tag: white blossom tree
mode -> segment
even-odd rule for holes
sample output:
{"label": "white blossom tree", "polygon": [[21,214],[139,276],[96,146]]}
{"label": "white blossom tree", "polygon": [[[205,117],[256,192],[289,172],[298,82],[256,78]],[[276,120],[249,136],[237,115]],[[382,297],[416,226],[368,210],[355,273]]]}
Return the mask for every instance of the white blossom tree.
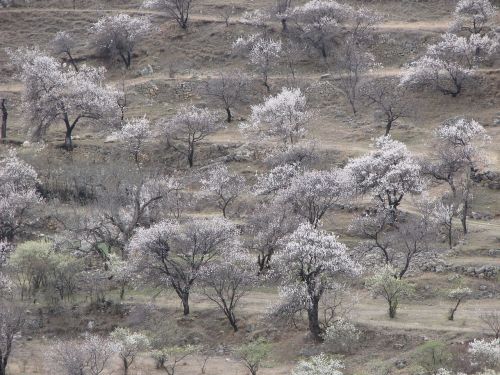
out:
{"label": "white blossom tree", "polygon": [[300,290],[300,293],[294,292],[295,297],[302,296],[295,303],[304,304],[307,311],[310,332],[315,340],[321,340],[322,331],[319,320],[319,303],[326,292],[341,283],[342,278],[352,279],[358,276],[361,271],[360,265],[349,257],[347,247],[338,241],[337,237],[324,231],[316,229],[308,223],[303,223],[290,236],[284,239],[284,246],[274,254],[273,267],[282,277],[282,286],[289,291]]}
{"label": "white blossom tree", "polygon": [[236,310],[241,298],[250,291],[252,287],[256,286],[258,279],[254,269],[252,259],[248,253],[241,249],[236,248],[222,254],[220,262],[213,262],[206,265],[200,270],[200,281],[202,293],[210,300],[215,303],[227,318],[234,331],[238,331],[239,325],[239,321],[236,316]]}
{"label": "white blossom tree", "polygon": [[191,290],[200,273],[200,269],[211,262],[225,251],[238,246],[238,233],[234,225],[222,218],[213,218],[209,219],[192,219],[182,224],[166,221],[162,221],[148,228],[139,228],[130,242],[131,257],[139,273],[143,275],[145,279],[164,287],[172,287],[182,302],[184,315],[189,315],[189,298]]}
{"label": "white blossom tree", "polygon": [[474,76],[481,59],[492,55],[498,45],[497,40],[493,39],[486,35],[473,34],[468,37],[457,36],[456,34],[447,33],[442,36],[442,40],[435,44],[429,46],[425,55],[417,60],[411,63],[405,68],[401,77],[401,84],[411,87],[430,87],[439,91],[446,95],[451,95],[453,98],[460,94],[465,83],[471,80]]}
{"label": "white blossom tree", "polygon": [[118,327],[110,333],[110,339],[115,343],[117,351],[122,362],[123,370],[123,374],[127,375],[131,366],[140,352],[147,351],[150,347],[150,341],[148,337],[142,333],[129,331],[131,330],[127,328]]}
{"label": "white blossom tree", "polygon": [[404,143],[394,140],[389,136],[382,136],[375,140],[375,150],[366,155],[350,160],[345,167],[352,175],[355,181],[355,186],[359,194],[372,196],[377,206],[389,211],[396,212],[397,208],[406,194],[420,194],[423,189],[423,181],[421,175],[421,168],[419,164],[415,159]]}
{"label": "white blossom tree", "polygon": [[222,213],[225,218],[226,216],[228,207],[241,195],[246,191],[246,183],[245,178],[236,173],[229,170],[226,165],[221,164],[209,170],[206,177],[201,180],[202,188],[202,192],[210,197],[213,197]]}
{"label": "white blossom tree", "polygon": [[20,49],[16,51],[8,51],[13,64],[19,71],[18,77],[24,82],[23,105],[27,116],[34,129],[34,135],[38,137],[43,136],[49,127],[62,120],[66,128],[65,141],[65,147],[68,151],[73,149],[72,133],[77,124],[84,120],[105,123],[118,116],[117,97],[119,93],[115,89],[103,84],[105,71],[103,67],[98,69],[84,65],[80,67],[78,71],[67,71],[53,58],[46,55],[37,49]]}
{"label": "white blossom tree", "polygon": [[163,11],[167,14],[169,18],[174,19],[177,23],[182,29],[187,29],[189,24],[189,16],[193,6],[197,0],[145,0],[142,5],[143,8],[150,9],[157,9]]}
{"label": "white blossom tree", "polygon": [[300,361],[293,370],[292,375],[343,375],[342,369],[344,369],[344,366],[339,360],[328,357],[326,354],[322,353],[311,357],[309,359]]}
{"label": "white blossom tree", "polygon": [[484,32],[486,27],[488,26],[495,14],[495,9],[489,0],[459,0],[455,8],[453,16],[453,20],[450,26],[450,30],[454,32],[466,31],[472,34],[479,34]]}
{"label": "white blossom tree", "polygon": [[65,375],[79,375],[83,374],[96,375],[102,374],[106,369],[110,359],[116,352],[117,349],[115,344],[106,338],[96,335],[87,333],[83,340],[61,340],[52,345],[47,356],[48,357],[50,369]]}
{"label": "white blossom tree", "polygon": [[37,190],[37,186],[39,182],[37,173],[32,166],[23,161],[12,151],[6,157],[0,160],[0,241],[5,240],[12,240],[17,235],[36,222],[38,216],[36,210],[42,204],[42,199]]}
{"label": "white blossom tree", "polygon": [[486,163],[486,158],[482,149],[490,139],[483,126],[473,119],[462,118],[458,117],[447,120],[435,131],[434,145],[430,160],[423,164],[423,171],[439,182],[444,182],[448,184],[451,194],[451,198],[448,204],[452,215],[449,219],[449,230],[452,230],[453,215],[460,214],[463,232],[467,234],[467,217],[469,213],[472,194],[473,172],[480,170]]}
{"label": "white blossom tree", "polygon": [[233,44],[233,49],[239,51],[246,51],[248,54],[249,62],[257,68],[262,77],[263,84],[269,93],[271,89],[269,83],[269,75],[272,69],[279,63],[282,52],[282,44],[281,40],[274,40],[271,38],[257,34],[254,34],[247,38],[239,37]]}
{"label": "white blossom tree", "polygon": [[308,109],[306,97],[299,88],[292,89],[284,88],[275,96],[271,96],[266,99],[264,103],[250,107],[252,111],[249,123],[241,125],[242,129],[257,133],[260,137],[276,137],[282,140],[284,144],[293,144],[303,137],[306,132],[306,126],[312,116],[312,111]]}
{"label": "white blossom tree", "polygon": [[68,32],[64,31],[59,31],[51,41],[52,51],[57,55],[65,54],[68,57],[69,61],[75,70],[78,71],[78,67],[72,55],[72,52],[76,44],[74,38]]}
{"label": "white blossom tree", "polygon": [[127,14],[120,14],[116,15],[102,17],[90,29],[93,36],[93,42],[99,53],[103,55],[115,56],[119,56],[128,70],[131,65],[132,56],[135,45],[151,31],[152,27],[148,18],[144,17],[132,17]]}
{"label": "white blossom tree", "polygon": [[141,154],[144,152],[144,148],[147,143],[151,141],[153,135],[152,124],[145,116],[141,118],[135,118],[128,120],[120,130],[114,134],[117,139],[124,142],[128,151],[133,157],[136,164],[138,165]]}
{"label": "white blossom tree", "polygon": [[334,169],[329,171],[319,171],[315,170],[307,171],[302,174],[295,177],[291,180],[289,187],[278,192],[276,200],[277,204],[287,204],[291,207],[291,211],[309,222],[309,224],[316,228],[325,214],[333,207],[338,204],[349,204],[351,198],[355,192],[353,188],[354,181],[350,173],[340,169]]}
{"label": "white blossom tree", "polygon": [[312,47],[320,52],[321,56],[326,59],[331,53],[336,38],[341,34],[342,26],[352,17],[354,10],[348,5],[343,4],[330,0],[311,0],[303,5],[297,6],[287,12],[289,17],[297,28],[299,32],[299,37]]}
{"label": "white blossom tree", "polygon": [[206,95],[212,97],[222,104],[223,107],[227,114],[227,123],[231,122],[233,119],[233,112],[234,106],[243,101],[244,101],[248,93],[250,81],[248,77],[242,71],[234,70],[236,71],[224,72],[222,71],[218,73],[217,77],[206,81],[205,90]]}
{"label": "white blossom tree", "polygon": [[180,109],[178,113],[172,118],[168,120],[161,120],[159,126],[166,137],[169,144],[177,151],[186,156],[190,168],[194,166],[195,150],[198,143],[209,135],[224,127],[223,123],[219,120],[219,116],[216,112],[194,106],[188,107],[187,106]]}
{"label": "white blossom tree", "polygon": [[500,363],[500,339],[496,339],[492,340],[480,339],[476,339],[469,343],[468,351],[471,355],[474,362],[484,368],[488,368],[495,369]]}

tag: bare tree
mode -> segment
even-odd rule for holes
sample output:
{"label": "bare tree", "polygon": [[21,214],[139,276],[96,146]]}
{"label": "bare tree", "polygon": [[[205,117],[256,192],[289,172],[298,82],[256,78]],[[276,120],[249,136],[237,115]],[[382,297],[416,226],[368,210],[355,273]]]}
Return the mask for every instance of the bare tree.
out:
{"label": "bare tree", "polygon": [[145,0],[142,5],[144,8],[157,9],[161,10],[166,12],[170,18],[174,19],[183,30],[188,28],[189,15],[196,0]]}
{"label": "bare tree", "polygon": [[337,87],[340,89],[347,99],[354,114],[357,114],[357,109],[356,104],[358,100],[359,92],[359,86],[362,78],[362,74],[375,67],[375,59],[373,55],[365,50],[353,36],[349,36],[342,44],[339,52],[336,56],[336,63],[335,67],[338,73],[338,78],[336,82]]}
{"label": "bare tree", "polygon": [[491,332],[495,337],[496,339],[500,338],[500,312],[496,311],[491,312],[483,313],[480,317],[481,320],[485,326],[489,328]]}
{"label": "bare tree", "polygon": [[235,13],[235,6],[233,5],[229,6],[223,6],[223,7],[220,12],[220,16],[224,22],[227,28],[230,24],[230,19]]}
{"label": "bare tree", "polygon": [[159,125],[166,136],[168,144],[172,146],[177,151],[186,156],[190,169],[194,164],[195,150],[198,143],[212,133],[222,128],[223,124],[219,121],[217,113],[206,109],[193,106],[181,108],[177,114],[172,118],[168,120],[165,119],[161,120]]}
{"label": "bare tree", "polygon": [[206,95],[211,96],[221,103],[227,114],[227,123],[231,122],[233,118],[233,114],[232,111],[235,105],[245,100],[248,94],[250,81],[246,74],[238,70],[233,71],[220,71],[217,77],[210,80],[205,83],[205,91]]}
{"label": "bare tree", "polygon": [[221,261],[208,264],[200,270],[200,280],[203,294],[210,300],[214,302],[225,315],[234,331],[238,331],[238,320],[236,316],[236,310],[240,300],[250,289],[256,285],[257,279],[250,256],[241,249],[231,249],[230,252],[223,254]]}
{"label": "bare tree", "polygon": [[182,224],[166,221],[162,221],[148,228],[139,228],[130,242],[131,258],[136,266],[136,270],[152,283],[161,287],[171,286],[182,302],[184,316],[190,313],[189,298],[191,290],[200,273],[200,269],[211,262],[218,256],[228,250],[238,246],[238,233],[234,225],[222,218],[213,218],[209,219],[192,219]]}
{"label": "bare tree", "polygon": [[394,125],[396,125],[398,120],[410,116],[410,102],[406,97],[406,88],[399,85],[399,83],[396,79],[390,78],[381,78],[383,79],[369,81],[360,88],[361,96],[367,99],[369,105],[373,106],[375,110],[380,111],[385,120],[385,135],[389,134]]}
{"label": "bare tree", "polygon": [[276,16],[279,20],[281,23],[282,27],[282,31],[284,32],[288,30],[287,19],[288,21],[288,13],[291,8],[292,2],[292,0],[276,0],[275,9]]}

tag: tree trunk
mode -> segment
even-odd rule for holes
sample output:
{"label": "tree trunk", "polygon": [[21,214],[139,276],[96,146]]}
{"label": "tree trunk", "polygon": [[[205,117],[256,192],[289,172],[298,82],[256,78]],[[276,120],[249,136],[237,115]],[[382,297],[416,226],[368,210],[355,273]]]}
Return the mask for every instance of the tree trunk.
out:
{"label": "tree trunk", "polygon": [[282,31],[282,32],[286,32],[288,29],[287,24],[287,20],[285,19],[281,19]]}
{"label": "tree trunk", "polygon": [[123,360],[123,373],[124,375],[128,375],[129,364],[127,360],[124,357]]}
{"label": "tree trunk", "polygon": [[7,99],[3,98],[5,99],[1,99],[0,103],[2,112],[2,120],[0,132],[0,139],[5,140],[7,136],[7,126],[8,112],[6,107],[6,103]]}
{"label": "tree trunk", "polygon": [[237,321],[236,323],[236,318],[233,313],[234,312],[228,311],[227,314],[226,314],[230,323],[232,328],[233,328],[234,332],[237,332],[238,330]]}
{"label": "tree trunk", "polygon": [[311,305],[308,309],[308,314],[309,328],[310,332],[315,340],[317,341],[321,341],[321,329],[319,323],[319,302],[317,299],[313,299]]}
{"label": "tree trunk", "polygon": [[183,307],[183,315],[185,316],[189,315],[190,311],[189,302],[189,293],[184,293],[181,298],[182,303]]}
{"label": "tree trunk", "polygon": [[465,234],[467,234],[468,231],[467,226],[467,222],[468,204],[468,197],[464,202],[463,211],[461,216],[461,220],[463,232]]}
{"label": "tree trunk", "polygon": [[189,147],[187,158],[188,160],[189,168],[192,168],[194,164],[194,143],[193,145]]}
{"label": "tree trunk", "polygon": [[125,286],[123,285],[121,286],[120,295],[120,300],[123,300],[124,299],[125,291]]}
{"label": "tree trunk", "polygon": [[70,62],[74,68],[76,72],[79,72],[79,70],[70,52],[67,52],[67,54],[70,60]]}
{"label": "tree trunk", "polygon": [[229,124],[232,120],[232,115],[231,111],[229,107],[226,108],[227,116],[227,121]]}
{"label": "tree trunk", "polygon": [[458,308],[461,302],[461,300],[459,299],[456,304],[455,307],[451,308],[450,311],[448,318],[448,320],[453,321],[454,319],[454,315]]}
{"label": "tree trunk", "polygon": [[385,136],[389,135],[389,133],[391,129],[393,121],[387,121],[385,132]]}
{"label": "tree trunk", "polygon": [[396,317],[397,306],[397,302],[391,301],[389,303],[389,317],[392,319]]}
{"label": "tree trunk", "polygon": [[71,151],[73,150],[72,138],[72,134],[73,128],[71,127],[67,127],[66,131],[65,140],[64,146],[66,150]]}
{"label": "tree trunk", "polygon": [[259,268],[259,274],[261,274],[266,270],[270,269],[270,266],[271,254],[259,254],[257,260]]}

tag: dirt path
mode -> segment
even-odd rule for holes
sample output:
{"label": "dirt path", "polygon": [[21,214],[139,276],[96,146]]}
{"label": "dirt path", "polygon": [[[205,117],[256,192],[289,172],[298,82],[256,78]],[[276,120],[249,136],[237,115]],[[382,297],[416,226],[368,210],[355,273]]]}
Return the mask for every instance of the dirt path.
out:
{"label": "dirt path", "polygon": [[[166,16],[165,12],[145,9],[101,9],[97,8],[93,9],[51,8],[43,8],[28,7],[24,8],[8,8],[0,10],[0,15],[6,13],[28,13],[32,12],[41,13],[94,13],[98,14],[107,13],[121,13],[145,15],[149,15]],[[376,28],[382,31],[420,31],[441,32],[446,31],[450,20],[448,19],[442,19],[438,20],[412,22],[390,21],[385,22],[376,26]],[[191,14],[189,18],[193,21],[225,23],[225,21],[217,15]],[[229,23],[243,23],[238,19],[234,19]]]}

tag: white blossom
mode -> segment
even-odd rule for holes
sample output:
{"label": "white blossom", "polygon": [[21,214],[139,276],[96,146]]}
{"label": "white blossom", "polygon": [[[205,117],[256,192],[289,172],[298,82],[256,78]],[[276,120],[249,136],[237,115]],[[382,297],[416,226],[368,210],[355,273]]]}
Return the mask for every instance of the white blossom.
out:
{"label": "white blossom", "polygon": [[307,100],[299,88],[294,89],[284,88],[275,96],[271,96],[266,99],[264,103],[251,106],[252,111],[250,123],[242,126],[244,130],[249,130],[257,132],[257,134],[263,137],[276,137],[284,142],[292,144],[296,142],[305,135],[306,131],[305,127],[312,116],[312,112],[307,107]]}
{"label": "white blossom", "polygon": [[375,140],[375,150],[367,155],[350,160],[345,168],[352,174],[355,181],[355,185],[359,193],[371,195],[376,203],[386,209],[395,210],[401,202],[401,201],[406,194],[420,194],[423,189],[423,181],[420,172],[421,168],[413,156],[404,143],[394,140],[389,136],[383,136]]}
{"label": "white blossom", "polygon": [[300,361],[294,369],[291,375],[341,375],[344,373],[341,371],[345,366],[338,360],[329,358],[326,354],[322,353],[305,360]]}
{"label": "white blossom", "polygon": [[132,17],[127,14],[117,14],[119,15],[106,16],[101,18],[92,26],[90,30],[93,35],[95,45],[99,53],[104,54],[108,54],[112,56],[117,55],[121,58],[127,69],[130,68],[132,56],[136,43],[142,38],[149,33],[152,27],[148,18],[144,17]]}
{"label": "white blossom", "polygon": [[500,339],[489,340],[483,339],[476,339],[469,344],[468,352],[471,354],[473,362],[478,364],[483,367],[491,368],[495,368],[500,362]]}

